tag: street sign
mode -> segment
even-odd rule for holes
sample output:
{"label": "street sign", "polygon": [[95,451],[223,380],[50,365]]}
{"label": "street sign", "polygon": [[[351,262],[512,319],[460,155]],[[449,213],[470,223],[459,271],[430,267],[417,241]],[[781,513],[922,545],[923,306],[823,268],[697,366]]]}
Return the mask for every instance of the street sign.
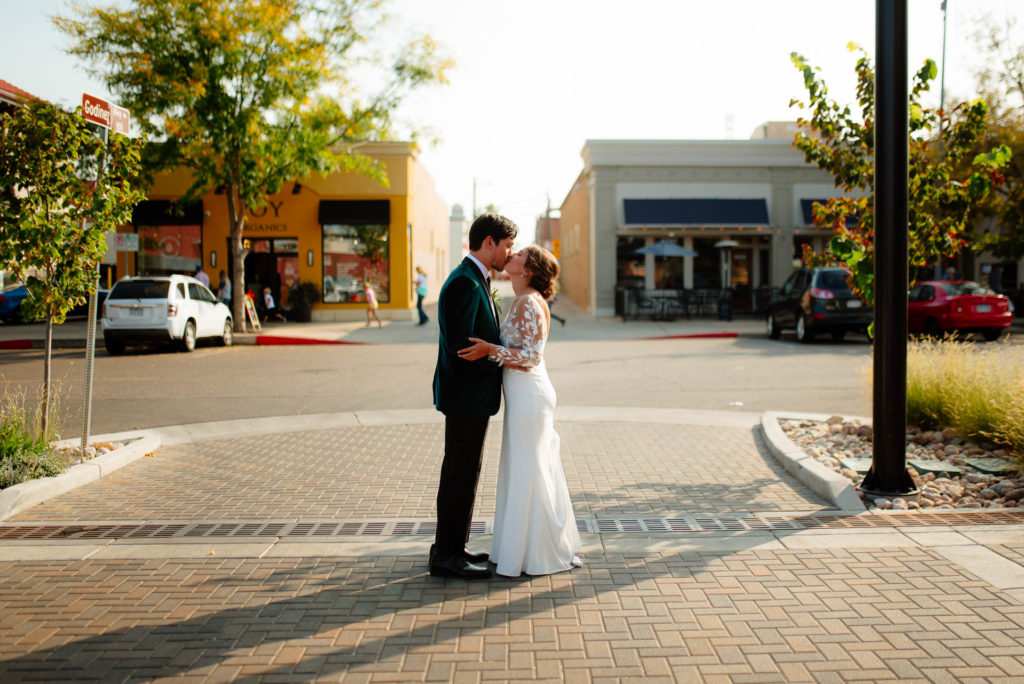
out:
{"label": "street sign", "polygon": [[556,259],[560,258],[560,239],[552,239],[552,251],[553,255]]}
{"label": "street sign", "polygon": [[137,252],[139,248],[139,238],[138,234],[132,233],[116,233],[112,235],[112,245],[115,251],[124,252]]}
{"label": "street sign", "polygon": [[82,102],[84,116],[87,120],[125,135],[129,134],[130,115],[127,109],[109,103],[99,98],[83,93]]}

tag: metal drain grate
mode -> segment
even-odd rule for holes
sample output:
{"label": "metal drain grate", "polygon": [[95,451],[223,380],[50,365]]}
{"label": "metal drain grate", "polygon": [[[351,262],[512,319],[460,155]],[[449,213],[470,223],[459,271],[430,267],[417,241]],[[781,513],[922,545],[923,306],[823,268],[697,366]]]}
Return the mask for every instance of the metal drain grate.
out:
{"label": "metal drain grate", "polygon": [[[435,520],[358,520],[302,522],[195,522],[83,524],[0,523],[0,540],[131,539],[283,537],[292,539],[361,536],[432,536],[437,528]],[[759,514],[736,516],[708,516],[673,518],[602,518],[576,521],[580,534],[632,534],[637,535],[683,533],[694,534],[822,529],[1024,524],[1024,511],[990,511],[843,515],[835,514]],[[491,533],[491,520],[472,521],[470,530],[474,535]]]}

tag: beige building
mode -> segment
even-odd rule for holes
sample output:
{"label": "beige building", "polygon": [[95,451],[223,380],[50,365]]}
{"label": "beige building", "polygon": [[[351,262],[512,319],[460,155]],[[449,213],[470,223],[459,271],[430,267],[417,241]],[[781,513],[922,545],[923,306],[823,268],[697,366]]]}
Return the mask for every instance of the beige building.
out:
{"label": "beige building", "polygon": [[[839,194],[830,175],[805,162],[801,153],[791,147],[792,132],[772,123],[763,132],[787,137],[743,140],[588,140],[582,149],[583,170],[561,204],[560,223],[563,294],[598,317],[621,313],[623,289],[629,288],[721,291],[728,277],[735,312],[752,311],[763,305],[771,287],[781,285],[789,275],[806,241],[821,251],[828,237],[813,227],[811,204]],[[669,257],[635,254],[635,250],[665,239],[696,252],[697,256]]]}

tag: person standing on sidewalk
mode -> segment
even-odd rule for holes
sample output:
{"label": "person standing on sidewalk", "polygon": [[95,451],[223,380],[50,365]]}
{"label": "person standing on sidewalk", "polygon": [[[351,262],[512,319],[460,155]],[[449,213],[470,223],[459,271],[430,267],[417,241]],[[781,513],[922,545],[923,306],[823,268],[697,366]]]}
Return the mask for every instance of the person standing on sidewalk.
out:
{"label": "person standing on sidewalk", "polygon": [[419,326],[425,325],[429,320],[423,308],[423,301],[428,292],[428,277],[423,268],[417,265],[416,270],[417,274],[414,279],[415,289],[415,293],[417,297],[417,308],[419,316]]}
{"label": "person standing on sidewalk", "polygon": [[489,418],[498,412],[501,400],[501,362],[483,358],[471,362],[459,357],[459,350],[470,345],[469,338],[475,337],[495,344],[499,343],[499,315],[491,294],[489,269],[503,270],[511,255],[512,245],[518,229],[511,220],[496,214],[485,214],[474,220],[469,233],[469,255],[451,273],[441,289],[438,304],[439,348],[433,384],[434,405],[445,417],[444,453],[437,496],[437,525],[435,541],[430,550],[429,563],[431,575],[471,579],[485,579],[491,576],[486,553],[474,554],[466,549],[482,459],[482,452]]}

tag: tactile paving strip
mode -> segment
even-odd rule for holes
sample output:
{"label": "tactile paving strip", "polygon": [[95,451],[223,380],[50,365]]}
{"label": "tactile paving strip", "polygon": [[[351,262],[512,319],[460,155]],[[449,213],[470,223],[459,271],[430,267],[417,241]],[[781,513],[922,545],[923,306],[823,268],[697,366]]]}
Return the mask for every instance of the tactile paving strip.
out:
{"label": "tactile paving strip", "polygon": [[[405,536],[434,535],[437,523],[431,520],[344,520],[340,521],[204,522],[189,522],[98,524],[0,524],[0,540],[141,539],[191,538],[239,538],[256,537],[311,538],[365,536]],[[693,534],[824,529],[1024,524],[1024,511],[990,511],[840,515],[834,514],[755,514],[739,516],[712,516],[665,518],[602,518],[576,521],[580,534],[632,534],[643,535],[669,533]],[[491,533],[491,520],[477,520],[471,524],[471,534]]]}

